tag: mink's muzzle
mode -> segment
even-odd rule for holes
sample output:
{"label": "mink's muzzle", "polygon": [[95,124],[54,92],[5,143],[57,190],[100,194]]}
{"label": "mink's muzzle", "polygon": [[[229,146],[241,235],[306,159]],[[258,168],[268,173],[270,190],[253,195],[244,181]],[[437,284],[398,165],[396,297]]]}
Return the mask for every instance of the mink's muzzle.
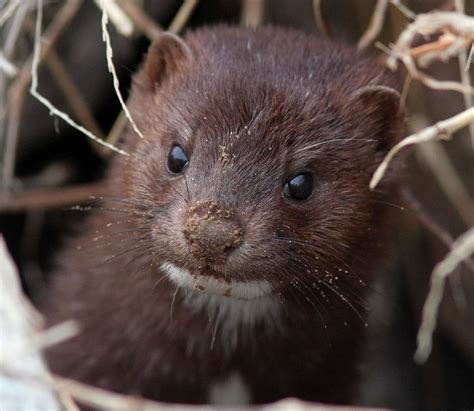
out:
{"label": "mink's muzzle", "polygon": [[182,230],[191,251],[191,255],[198,260],[210,264],[220,264],[225,263],[230,252],[238,248],[242,242],[243,230],[234,213],[213,201],[206,202],[198,202],[196,206],[190,207],[187,219],[185,222]]}

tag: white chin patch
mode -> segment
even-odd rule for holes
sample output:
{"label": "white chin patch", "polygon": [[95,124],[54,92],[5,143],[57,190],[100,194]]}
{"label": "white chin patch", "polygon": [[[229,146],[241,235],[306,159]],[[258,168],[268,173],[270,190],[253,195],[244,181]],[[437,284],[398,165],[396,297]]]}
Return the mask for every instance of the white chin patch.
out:
{"label": "white chin patch", "polygon": [[[244,282],[235,280],[227,281],[200,275],[192,275],[188,270],[177,267],[170,263],[162,263],[161,268],[170,280],[176,284],[184,293],[183,304],[192,312],[198,315],[205,313],[209,320],[213,336],[210,346],[211,350],[214,344],[215,336],[219,335],[225,349],[230,350],[236,347],[240,339],[252,339],[255,333],[269,332],[280,326],[280,303],[269,282],[264,280]],[[264,326],[257,328],[257,323]]]}
{"label": "white chin patch", "polygon": [[179,286],[198,293],[203,293],[216,295],[243,300],[247,300],[260,299],[272,293],[272,287],[268,281],[264,280],[246,282],[233,280],[228,281],[210,276],[194,275],[189,271],[178,267],[170,263],[162,263],[161,268],[174,283]]}

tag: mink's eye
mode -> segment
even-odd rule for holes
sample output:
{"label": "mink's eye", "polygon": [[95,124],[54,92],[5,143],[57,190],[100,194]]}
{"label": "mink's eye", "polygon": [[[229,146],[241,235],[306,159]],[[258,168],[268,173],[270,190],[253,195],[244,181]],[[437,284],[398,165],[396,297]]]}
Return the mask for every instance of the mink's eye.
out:
{"label": "mink's eye", "polygon": [[189,160],[187,155],[181,146],[177,145],[174,145],[169,152],[167,160],[167,165],[168,171],[172,174],[177,174],[182,173],[184,169],[188,166]]}
{"label": "mink's eye", "polygon": [[283,191],[285,196],[290,199],[298,201],[304,201],[310,197],[313,191],[313,178],[311,174],[306,173],[302,173],[295,176],[290,179],[284,186]]}

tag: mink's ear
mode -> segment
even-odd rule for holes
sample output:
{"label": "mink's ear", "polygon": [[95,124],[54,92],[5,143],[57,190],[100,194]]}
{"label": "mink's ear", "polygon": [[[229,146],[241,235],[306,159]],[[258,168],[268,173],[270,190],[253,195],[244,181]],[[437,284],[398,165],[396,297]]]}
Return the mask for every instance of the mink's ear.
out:
{"label": "mink's ear", "polygon": [[148,87],[153,91],[168,77],[192,60],[192,53],[188,45],[179,37],[171,33],[164,32],[157,37],[150,46],[144,64],[144,71]]}
{"label": "mink's ear", "polygon": [[380,85],[371,85],[360,88],[350,96],[351,104],[360,107],[363,114],[358,120],[370,126],[376,133],[373,137],[379,139],[378,151],[388,151],[391,147],[397,143],[401,136],[403,125],[403,114],[400,105],[400,96],[399,92],[392,88]]}

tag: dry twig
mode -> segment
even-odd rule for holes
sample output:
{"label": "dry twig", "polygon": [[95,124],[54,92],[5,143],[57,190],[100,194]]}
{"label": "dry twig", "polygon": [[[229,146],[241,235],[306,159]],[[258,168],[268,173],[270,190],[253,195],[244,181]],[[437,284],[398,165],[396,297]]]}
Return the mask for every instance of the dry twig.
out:
{"label": "dry twig", "polygon": [[6,58],[0,50],[0,70],[8,76],[10,77],[14,77],[15,76],[17,72],[17,68],[16,67],[13,63],[6,59]]}
{"label": "dry twig", "polygon": [[0,19],[0,27],[2,27],[5,22],[12,16],[16,9],[20,4],[22,0],[14,0],[9,3],[2,9],[1,8]]}
{"label": "dry twig", "polygon": [[[467,50],[465,49],[459,51],[458,59],[459,63],[460,76],[462,84],[468,89],[472,89],[471,80],[470,76],[467,69],[468,67],[468,59]],[[465,92],[463,95],[466,109],[473,106],[473,97],[471,93]],[[465,5],[463,0],[455,0],[455,7],[457,12],[465,14]],[[469,127],[472,145],[474,146],[474,122]],[[471,44],[471,52],[473,46]]]}
{"label": "dry twig", "polygon": [[[453,249],[454,238],[436,221],[419,201],[415,197],[411,191],[406,188],[401,191],[406,203],[420,222],[443,243],[450,249]],[[466,258],[464,261],[465,265],[470,269],[474,271],[474,261],[470,258]]]}
{"label": "dry twig", "polygon": [[[127,124],[127,118],[124,112],[125,111],[121,111],[117,117],[112,127],[107,136],[106,141],[113,145],[115,145],[119,140]],[[110,155],[110,150],[105,147],[98,147],[99,154],[105,156]]]}
{"label": "dry twig", "polygon": [[79,327],[77,322],[73,320],[68,320],[42,331],[34,336],[35,338],[30,339],[22,344],[11,347],[7,350],[3,350],[2,355],[3,357],[8,359],[8,363],[13,363],[16,361],[20,361],[22,357],[23,357],[30,352],[44,349],[53,345],[58,344],[75,336],[79,333]]}
{"label": "dry twig", "polygon": [[250,27],[257,27],[261,25],[263,21],[264,17],[265,4],[265,0],[243,0],[242,9],[242,21],[245,26]]}
{"label": "dry twig", "polygon": [[15,46],[17,44],[17,40],[21,32],[23,26],[23,22],[31,5],[31,0],[24,0],[21,4],[16,11],[9,28],[3,46],[3,53],[7,58],[11,58],[14,52]]}
{"label": "dry twig", "polygon": [[416,14],[412,11],[399,0],[390,0],[391,4],[397,8],[406,18],[412,20],[416,18]]}
{"label": "dry twig", "polygon": [[[23,105],[25,94],[31,79],[32,71],[33,54],[23,66],[17,78],[9,90],[8,123],[5,140],[5,147],[3,152],[4,158],[2,178],[2,190],[5,194],[10,187],[13,176],[13,172],[15,165],[17,140],[20,121],[21,112]],[[53,20],[50,24],[43,37],[44,45],[40,50],[37,62],[37,68],[51,50],[60,35],[77,12],[83,0],[68,0],[61,8]]]}
{"label": "dry twig", "polygon": [[393,5],[403,13],[406,18],[413,19],[417,16],[409,8],[402,4],[400,0],[377,0],[371,19],[367,28],[359,40],[358,45],[358,49],[362,50],[366,48],[373,43],[380,33],[382,29],[386,14],[389,3]]}
{"label": "dry twig", "polygon": [[125,13],[121,6],[116,3],[116,0],[95,0],[96,5],[108,16],[116,28],[118,32],[126,37],[130,37],[132,35],[134,26],[132,22],[127,13]]}
{"label": "dry twig", "polygon": [[453,133],[462,128],[474,122],[474,108],[470,108],[448,119],[439,122],[418,132],[407,137],[393,147],[388,153],[382,162],[376,170],[370,182],[370,188],[373,190],[378,184],[383,177],[390,162],[399,151],[403,148],[411,145],[418,144],[436,139],[450,139]]}
{"label": "dry twig", "polygon": [[474,43],[471,47],[466,64],[465,68],[464,69],[467,73],[469,70],[473,60],[474,48]]}
{"label": "dry twig", "polygon": [[151,41],[159,35],[162,30],[162,28],[151,18],[134,2],[130,0],[115,0],[122,9],[129,17],[132,21],[136,28],[145,35]]}
{"label": "dry twig", "polygon": [[443,260],[435,266],[431,276],[431,286],[423,308],[422,320],[417,337],[418,346],[415,355],[415,361],[418,363],[424,363],[430,355],[432,346],[432,337],[436,324],[438,310],[443,296],[445,281],[446,277],[465,259],[474,253],[474,226],[455,241],[451,250]]}
{"label": "dry twig", "polygon": [[67,187],[29,192],[25,192],[8,196],[0,197],[0,213],[13,213],[22,212],[26,210],[30,210],[62,207],[63,206],[80,204],[90,200],[90,196],[100,196],[103,192],[103,188],[101,184],[97,183],[86,184]]}
{"label": "dry twig", "polygon": [[95,119],[93,114],[89,108],[87,102],[64,66],[54,49],[53,48],[46,59],[46,63],[53,77],[79,121],[94,134],[102,140],[104,137],[104,133]]}
{"label": "dry twig", "polygon": [[173,33],[176,34],[180,33],[188,21],[198,3],[198,0],[184,0],[183,4],[176,14],[168,28],[168,32],[169,31]]}
{"label": "dry twig", "polygon": [[317,27],[322,34],[327,38],[332,38],[332,34],[331,30],[329,26],[324,18],[322,11],[322,0],[313,0],[313,9],[315,21]]}
{"label": "dry twig", "polygon": [[[474,93],[471,86],[452,81],[439,81],[420,71],[416,63],[426,67],[436,60],[445,60],[460,53],[474,41],[474,17],[467,16],[456,12],[434,12],[432,13],[418,15],[415,20],[403,31],[394,45],[387,60],[387,65],[394,71],[397,67],[397,62],[401,60],[412,77],[419,80],[429,87],[441,90],[452,90],[464,93]],[[427,36],[441,32],[441,37],[432,43],[415,48],[410,47],[417,33]]]}
{"label": "dry twig", "polygon": [[447,198],[451,203],[467,226],[474,225],[474,202],[469,193],[446,151],[439,142],[433,141],[427,144],[423,144],[418,147],[418,152],[427,163],[432,173],[435,177]]}
{"label": "dry twig", "polygon": [[105,6],[105,0],[102,0],[102,18],[101,22],[102,30],[102,37],[106,45],[106,57],[108,69],[111,74],[113,78],[113,83],[115,91],[124,112],[126,116],[130,122],[134,131],[139,135],[139,137],[143,138],[143,134],[139,130],[131,115],[121,94],[119,87],[119,82],[118,78],[116,74],[115,67],[113,63],[113,51],[109,34],[107,29],[108,19],[107,10]]}
{"label": "dry twig", "polygon": [[376,38],[379,34],[383,26],[384,18],[385,20],[386,11],[388,6],[389,0],[377,0],[370,22],[366,30],[360,39],[358,43],[358,48],[361,50],[367,48]]}
{"label": "dry twig", "polygon": [[[134,22],[140,30],[144,32],[150,40],[151,40],[158,35],[161,29],[160,27],[155,25],[139,8],[131,3],[130,0],[117,0],[117,1]],[[171,23],[167,30],[176,34],[181,31],[188,21],[198,3],[198,0],[186,0],[181,7]],[[122,112],[117,118],[113,126],[106,139],[109,144],[114,144],[120,137],[126,125],[124,118],[126,118],[124,113]],[[99,153],[106,155],[111,152],[106,149],[102,149]]]}
{"label": "dry twig", "polygon": [[128,155],[126,152],[111,145],[97,137],[91,132],[75,122],[65,113],[56,108],[51,102],[38,92],[38,69],[41,52],[41,35],[42,13],[42,0],[37,0],[37,14],[35,34],[35,39],[33,59],[31,69],[31,80],[30,92],[33,96],[50,110],[50,114],[58,116],[71,126],[98,143],[104,145],[117,152],[124,155]]}

